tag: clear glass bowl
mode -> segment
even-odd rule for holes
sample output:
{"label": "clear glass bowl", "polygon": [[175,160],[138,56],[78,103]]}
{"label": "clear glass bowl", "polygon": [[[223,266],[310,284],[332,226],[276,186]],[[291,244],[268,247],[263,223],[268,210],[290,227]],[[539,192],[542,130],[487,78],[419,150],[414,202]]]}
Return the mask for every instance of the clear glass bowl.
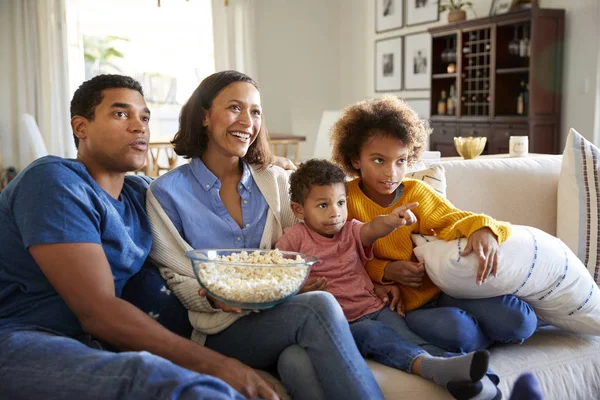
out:
{"label": "clear glass bowl", "polygon": [[[309,274],[311,266],[319,261],[316,257],[300,253],[277,250],[282,259],[277,263],[269,263],[267,257],[272,254],[274,250],[248,249],[198,249],[187,252],[186,256],[191,260],[194,273],[199,283],[211,297],[231,307],[246,309],[265,309],[270,308],[296,294],[303,286]],[[246,252],[254,261],[226,260],[222,257],[239,258],[241,252]],[[297,262],[297,256],[301,257],[305,261]]]}

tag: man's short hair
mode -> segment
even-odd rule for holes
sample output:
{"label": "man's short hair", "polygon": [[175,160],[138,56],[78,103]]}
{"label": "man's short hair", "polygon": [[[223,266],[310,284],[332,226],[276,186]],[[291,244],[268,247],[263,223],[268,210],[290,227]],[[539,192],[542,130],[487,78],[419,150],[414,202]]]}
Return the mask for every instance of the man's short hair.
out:
{"label": "man's short hair", "polygon": [[[81,116],[89,120],[93,120],[95,115],[95,107],[99,105],[103,99],[103,91],[107,89],[115,89],[124,88],[137,91],[143,96],[143,91],[141,85],[134,79],[128,76],[111,74],[99,75],[87,81],[83,82],[75,92],[70,105],[70,109],[71,119],[75,116]],[[78,148],[79,142],[79,138],[73,134],[76,148]]]}
{"label": "man's short hair", "polygon": [[346,177],[343,171],[337,166],[329,161],[317,159],[311,159],[301,164],[299,168],[290,175],[290,193],[291,201],[296,203],[303,204],[310,191],[313,186],[326,186],[340,183],[344,184],[345,189],[347,190]]}

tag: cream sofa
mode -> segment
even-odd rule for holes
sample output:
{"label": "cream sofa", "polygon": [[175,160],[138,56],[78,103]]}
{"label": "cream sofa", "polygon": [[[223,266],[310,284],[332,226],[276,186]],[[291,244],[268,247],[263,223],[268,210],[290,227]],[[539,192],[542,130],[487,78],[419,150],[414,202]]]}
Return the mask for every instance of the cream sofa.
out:
{"label": "cream sofa", "polygon": [[[447,198],[459,208],[475,212],[483,212],[496,218],[516,224],[533,226],[556,235],[557,188],[562,156],[531,156],[524,158],[480,158],[476,160],[457,160],[441,162],[446,171],[447,189]],[[600,399],[600,337],[573,334],[550,326],[540,327],[534,336],[521,345],[495,345],[490,349],[492,356],[491,366],[501,377],[500,388],[505,398],[509,397],[510,389],[518,376],[525,371],[533,372],[539,379],[546,399],[564,400],[569,399]],[[381,387],[386,399],[447,399],[452,397],[442,388],[421,378],[368,361],[369,365]]]}

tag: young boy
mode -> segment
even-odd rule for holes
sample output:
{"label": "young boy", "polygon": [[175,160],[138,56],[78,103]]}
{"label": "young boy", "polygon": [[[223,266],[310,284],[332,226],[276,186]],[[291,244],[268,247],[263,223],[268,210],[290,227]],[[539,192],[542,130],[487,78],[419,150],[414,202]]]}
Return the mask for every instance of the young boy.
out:
{"label": "young boy", "polygon": [[416,221],[411,209],[417,207],[418,203],[406,203],[385,215],[377,216],[367,223],[362,223],[356,220],[347,221],[345,173],[327,160],[309,160],[290,176],[291,207],[296,217],[304,221],[287,229],[275,247],[279,249],[307,253],[319,258],[320,262],[312,267],[309,279],[318,287],[323,288],[335,296],[351,326],[351,330],[358,347],[364,357],[370,357],[385,365],[417,374],[444,386],[450,383],[457,398],[471,398],[461,395],[461,387],[471,387],[474,382],[483,380],[474,396],[483,399],[495,399],[499,392],[486,376],[489,357],[488,351],[479,351],[450,358],[434,357],[421,347],[422,342],[420,338],[408,340],[400,306],[397,313],[387,307],[375,292],[375,288],[364,268],[365,262],[372,258],[372,247],[376,240],[397,229],[408,230]]}

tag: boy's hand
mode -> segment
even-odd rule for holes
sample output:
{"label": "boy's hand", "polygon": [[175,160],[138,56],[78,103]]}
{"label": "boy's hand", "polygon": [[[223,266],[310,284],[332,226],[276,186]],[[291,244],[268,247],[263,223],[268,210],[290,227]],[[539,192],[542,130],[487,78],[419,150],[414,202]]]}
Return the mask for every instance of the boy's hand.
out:
{"label": "boy's hand", "polygon": [[386,266],[384,272],[384,279],[397,282],[405,286],[418,288],[422,286],[423,282],[423,278],[425,270],[423,262],[418,262],[406,260],[390,261]]}
{"label": "boy's hand", "polygon": [[406,225],[407,226],[413,225],[417,220],[411,209],[418,206],[420,204],[417,202],[413,202],[396,208],[388,215],[385,217],[390,217],[388,222],[392,224],[390,225],[395,225],[395,228]]}
{"label": "boy's hand", "polygon": [[389,285],[383,285],[378,283],[374,283],[374,288],[375,292],[380,299],[385,303],[390,305],[390,310],[394,311],[396,309],[397,313],[403,317],[405,316],[404,312],[404,308],[400,292],[400,288],[395,284]]}
{"label": "boy's hand", "polygon": [[400,226],[411,225],[416,222],[416,218],[410,209],[418,206],[419,202],[414,202],[395,208],[390,214],[377,216],[372,220],[361,227],[361,239],[363,246],[367,247],[373,245],[376,240],[391,233]]}
{"label": "boy's hand", "polygon": [[298,293],[303,293],[313,291],[320,291],[325,290],[327,281],[327,279],[323,277],[318,277],[320,278],[311,278],[307,279],[304,285],[300,290]]}
{"label": "boy's hand", "polygon": [[461,256],[465,256],[473,252],[478,255],[480,261],[476,281],[478,285],[485,284],[491,272],[495,278],[497,275],[498,255],[499,245],[496,237],[491,229],[487,227],[484,227],[472,233],[467,242],[465,249],[461,252]]}

